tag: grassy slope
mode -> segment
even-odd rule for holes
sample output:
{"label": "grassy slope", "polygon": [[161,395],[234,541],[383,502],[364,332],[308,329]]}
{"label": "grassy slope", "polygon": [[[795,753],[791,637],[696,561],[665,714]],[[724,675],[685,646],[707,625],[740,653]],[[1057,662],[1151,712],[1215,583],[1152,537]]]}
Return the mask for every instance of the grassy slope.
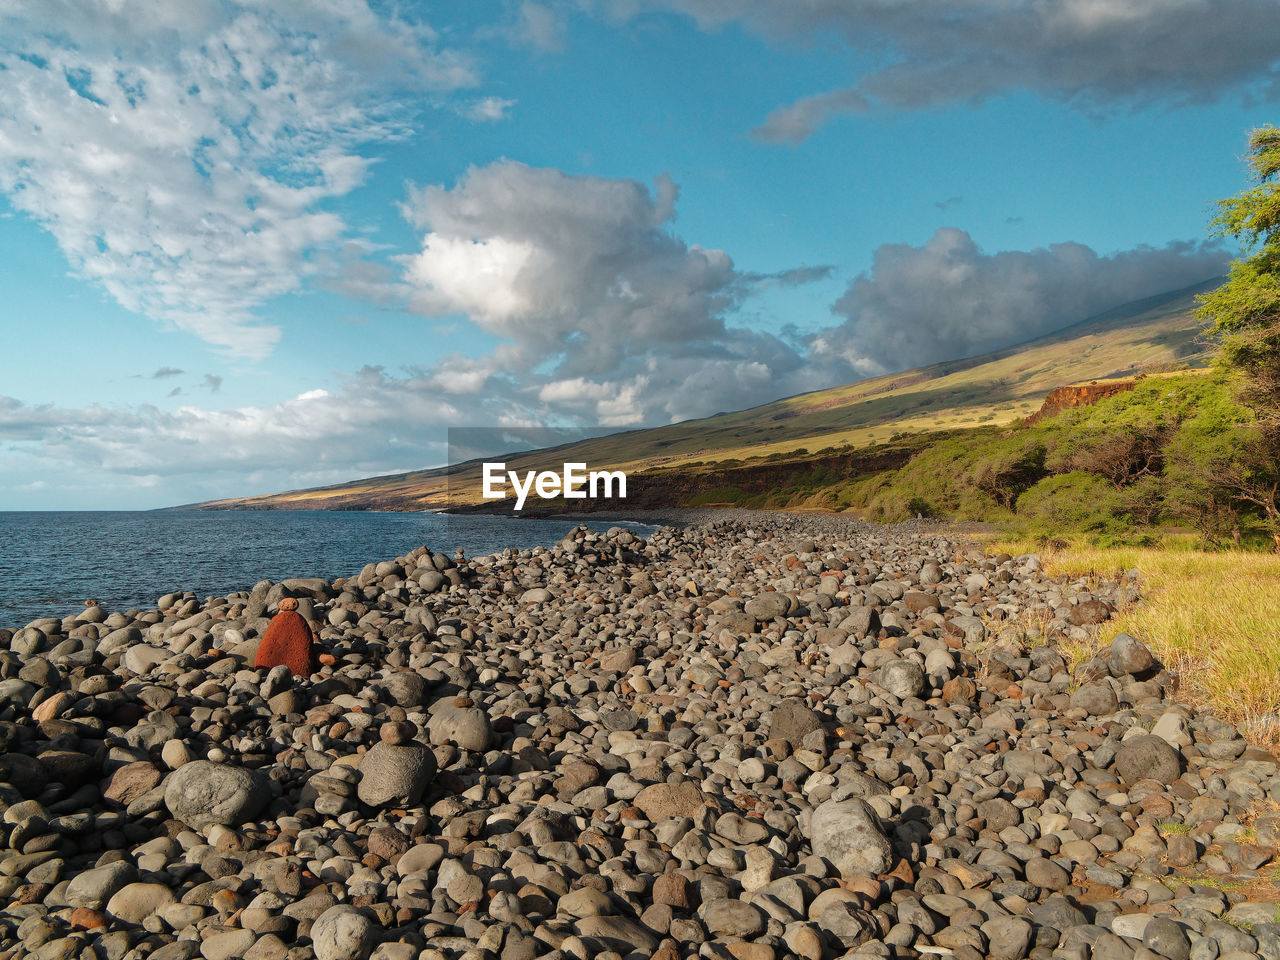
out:
{"label": "grassy slope", "polygon": [[[812,452],[832,446],[862,448],[887,441],[895,433],[921,433],[1008,422],[1035,411],[1050,390],[1076,381],[1110,378],[1168,365],[1194,365],[1206,358],[1205,346],[1197,341],[1201,326],[1190,316],[1194,294],[1207,287],[1201,286],[1130,304],[1026,344],[968,359],[951,361],[783,399],[757,407],[663,427],[620,433],[568,446],[554,459],[584,461],[594,468],[619,467],[632,471],[790,453],[802,447]],[[446,470],[434,469],[266,496],[218,501],[201,506],[240,509],[300,508],[409,510],[444,507],[449,500]],[[478,466],[454,469],[455,489],[479,492]],[[535,457],[506,457],[510,468],[533,466]],[[545,469],[548,457],[536,460]]]}
{"label": "grassy slope", "polygon": [[1031,541],[995,543],[992,548],[1018,553],[1042,550],[1050,575],[1114,577],[1118,571],[1139,569],[1143,582],[1144,602],[1120,612],[1105,628],[1095,642],[1077,652],[1084,659],[1121,631],[1142,638],[1182,679],[1184,697],[1210,706],[1214,713],[1240,725],[1255,743],[1274,745],[1280,735],[1280,647],[1275,642],[1275,625],[1280,619],[1280,594],[1273,588],[1280,576],[1280,555],[1234,552],[1213,553],[1186,549],[1105,548],[1083,545],[1047,549]]}

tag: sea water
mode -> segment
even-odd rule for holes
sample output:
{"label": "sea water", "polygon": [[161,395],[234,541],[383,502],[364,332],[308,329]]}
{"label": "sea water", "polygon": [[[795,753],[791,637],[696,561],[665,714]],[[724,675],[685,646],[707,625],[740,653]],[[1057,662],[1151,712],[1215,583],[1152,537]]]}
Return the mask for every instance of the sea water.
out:
{"label": "sea water", "polygon": [[[357,574],[365,564],[401,556],[423,545],[452,556],[460,546],[468,556],[481,556],[505,549],[552,545],[580,523],[574,520],[384,512],[167,510],[142,512],[0,512],[0,628],[18,628],[41,616],[64,617],[82,608],[85,599],[96,599],[109,610],[152,609],[160,596],[173,591],[191,591],[202,598],[249,588],[258,581],[303,577],[335,578]],[[586,524],[597,531],[624,524],[643,536],[653,529],[645,525],[593,520]]]}

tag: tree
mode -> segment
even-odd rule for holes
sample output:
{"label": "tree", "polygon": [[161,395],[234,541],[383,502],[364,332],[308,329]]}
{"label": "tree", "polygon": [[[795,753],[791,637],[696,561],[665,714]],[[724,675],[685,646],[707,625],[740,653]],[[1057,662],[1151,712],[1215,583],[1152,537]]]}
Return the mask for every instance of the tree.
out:
{"label": "tree", "polygon": [[1038,435],[1026,436],[1016,434],[987,448],[973,465],[973,483],[980,490],[994,498],[1000,506],[1012,510],[1019,496],[1047,475],[1045,466],[1046,450]]}
{"label": "tree", "polygon": [[1220,362],[1242,373],[1242,400],[1251,409],[1254,419],[1242,444],[1245,458],[1233,465],[1233,475],[1226,481],[1238,498],[1260,510],[1276,549],[1280,552],[1280,178],[1280,129],[1267,125],[1250,132],[1249,159],[1257,185],[1239,194],[1220,201],[1213,226],[1216,235],[1237,238],[1247,255],[1233,263],[1226,283],[1200,298],[1199,314],[1222,339]]}
{"label": "tree", "polygon": [[1192,524],[1208,544],[1217,545],[1229,536],[1238,544],[1240,540],[1240,506],[1246,501],[1238,495],[1243,483],[1249,479],[1254,459],[1246,448],[1255,426],[1251,412],[1236,401],[1232,383],[1237,377],[1221,370],[1189,393],[1191,401],[1187,414],[1165,448],[1166,465],[1164,475],[1168,483],[1165,506],[1173,515]]}

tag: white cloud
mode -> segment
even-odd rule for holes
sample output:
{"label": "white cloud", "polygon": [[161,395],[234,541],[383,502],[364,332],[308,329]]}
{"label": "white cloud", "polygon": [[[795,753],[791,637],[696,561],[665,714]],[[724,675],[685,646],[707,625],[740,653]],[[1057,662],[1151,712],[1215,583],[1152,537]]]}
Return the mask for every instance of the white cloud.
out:
{"label": "white cloud", "polygon": [[855,279],[833,308],[846,322],[817,334],[809,343],[815,364],[863,376],[986,352],[1033,339],[1121,304],[1198,283],[1225,272],[1229,256],[1219,247],[1174,242],[1163,248],[1142,247],[1104,256],[1079,243],[1061,243],[1028,251],[982,252],[968,232],[944,227],[921,247],[891,243],[877,249],[871,270]]}
{"label": "white cloud", "polygon": [[77,273],[100,284],[119,303],[238,355],[261,355],[278,340],[279,330],[256,317],[257,307],[299,288],[343,241],[347,225],[323,205],[360,185],[369,167],[361,146],[401,134],[401,118],[389,92],[410,85],[444,92],[475,82],[466,58],[438,48],[428,27],[378,14],[362,0],[192,0],[186,3],[104,3],[93,0],[13,0],[0,8],[0,184],[14,208],[48,228]]}
{"label": "white cloud", "polygon": [[726,252],[688,244],[670,231],[678,190],[668,178],[659,178],[652,191],[635,181],[575,176],[507,161],[471,170],[453,187],[413,188],[404,213],[424,234],[422,252],[402,259],[403,281],[413,289],[412,308],[430,317],[462,314],[502,342],[493,352],[458,373],[453,360],[442,362],[427,375],[450,392],[503,396],[538,415],[556,415],[613,425],[672,420],[759,400],[761,387],[784,392],[801,358],[778,339],[727,325],[724,316],[753,289],[766,284],[807,282],[827,276],[828,268],[805,268],[769,276],[738,273]]}
{"label": "white cloud", "polygon": [[519,288],[519,276],[535,253],[534,247],[526,242],[499,236],[475,240],[429,233],[425,240],[422,253],[408,260],[404,279],[418,291],[414,303],[421,312],[438,315],[459,312],[467,313],[482,326],[501,328],[504,322],[528,309],[526,300]]}
{"label": "white cloud", "polygon": [[[646,185],[501,162],[469,171],[454,185],[412,189],[403,213],[421,233],[421,250],[393,261],[398,273],[356,273],[350,281],[408,299],[423,316],[473,323],[497,343],[484,356],[447,356],[429,367],[396,375],[367,367],[334,386],[316,387],[272,406],[214,410],[187,403],[179,409],[33,406],[0,396],[0,490],[17,491],[41,479],[57,477],[67,499],[85,506],[144,477],[150,505],[301,487],[441,463],[447,426],[584,424],[624,427],[701,417],[874,374],[1010,345],[1132,299],[1190,284],[1222,271],[1223,252],[1186,243],[1101,256],[1080,243],[987,254],[962,230],[941,230],[923,246],[885,245],[834,307],[844,321],[800,342],[729,324],[726,318],[757,289],[824,280],[830,267],[804,267],[767,274],[739,272],[726,252],[698,247],[672,232],[679,190],[668,178]],[[221,382],[208,375],[201,385],[215,392]]]}
{"label": "white cloud", "polygon": [[1280,93],[1280,5],[1271,0],[880,0],[810,0],[804,3],[780,3],[775,0],[602,0],[594,5],[623,20],[647,10],[673,10],[691,15],[704,30],[739,22],[769,42],[810,42],[840,38],[867,68],[845,89],[816,93],[775,110],[754,133],[763,140],[802,141],[835,114],[864,111],[878,104],[897,109],[918,109],[942,103],[976,102],[1012,91],[1028,91],[1090,111],[1158,104],[1210,103],[1229,95],[1275,99]]}
{"label": "white cloud", "polygon": [[506,99],[494,96],[489,96],[473,102],[462,111],[464,116],[476,122],[496,122],[506,118],[511,107],[515,105],[516,101],[512,99]]}
{"label": "white cloud", "polygon": [[87,476],[95,479],[81,494],[81,503],[104,505],[103,498],[128,499],[121,491],[140,478],[150,478],[146,506],[320,484],[361,476],[405,470],[444,460],[442,424],[463,419],[461,411],[440,399],[438,391],[421,378],[394,378],[380,369],[366,368],[346,378],[338,390],[314,389],[272,406],[211,410],[188,404],[170,412],[148,405],[134,408],[33,406],[0,395],[0,440],[6,455],[0,458],[0,489],[13,491],[40,478],[58,477],[58,487],[70,491]]}

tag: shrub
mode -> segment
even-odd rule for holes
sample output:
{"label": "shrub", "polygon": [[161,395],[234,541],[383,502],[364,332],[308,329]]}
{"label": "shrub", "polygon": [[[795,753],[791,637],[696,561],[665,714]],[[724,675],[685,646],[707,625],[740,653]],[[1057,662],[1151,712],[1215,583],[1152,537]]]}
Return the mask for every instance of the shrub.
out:
{"label": "shrub", "polygon": [[1019,524],[1032,536],[1051,536],[1066,531],[1076,531],[1103,537],[1119,537],[1131,532],[1122,496],[1104,477],[1082,471],[1073,471],[1043,479],[1024,492],[1016,501],[1016,514]]}

